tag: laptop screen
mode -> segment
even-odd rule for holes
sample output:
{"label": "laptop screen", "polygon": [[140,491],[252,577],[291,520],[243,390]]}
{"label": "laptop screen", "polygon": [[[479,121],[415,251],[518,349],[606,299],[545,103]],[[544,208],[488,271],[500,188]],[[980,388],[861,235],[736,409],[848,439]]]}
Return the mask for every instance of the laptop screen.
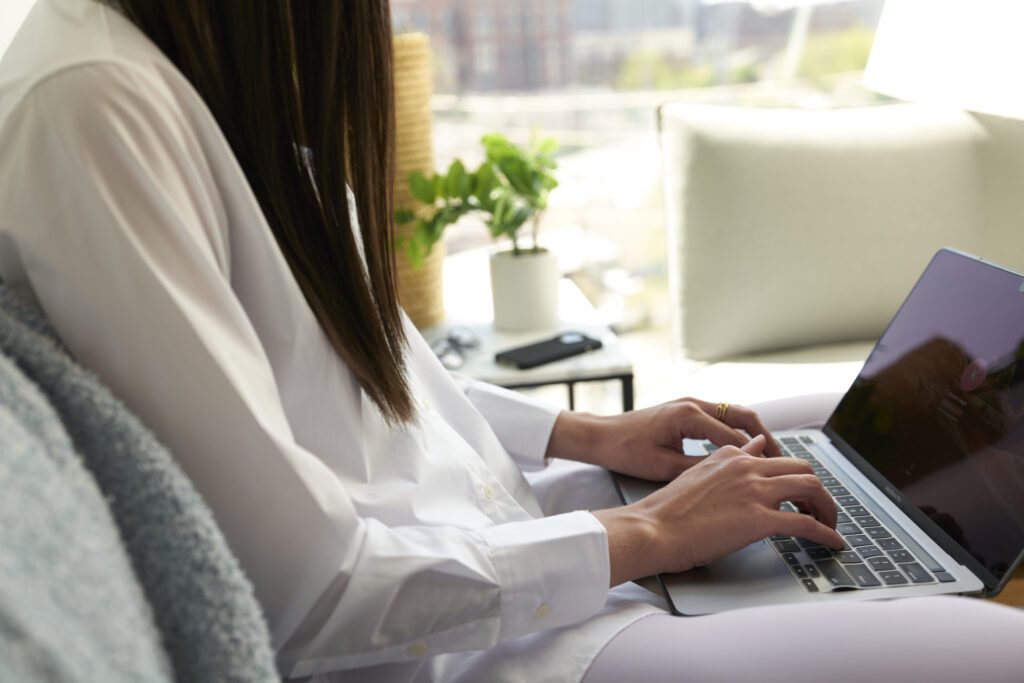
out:
{"label": "laptop screen", "polygon": [[937,254],[878,343],[855,382],[830,419],[827,428],[839,436],[957,544],[999,581],[1024,548],[1024,280],[1021,276],[945,249]]}

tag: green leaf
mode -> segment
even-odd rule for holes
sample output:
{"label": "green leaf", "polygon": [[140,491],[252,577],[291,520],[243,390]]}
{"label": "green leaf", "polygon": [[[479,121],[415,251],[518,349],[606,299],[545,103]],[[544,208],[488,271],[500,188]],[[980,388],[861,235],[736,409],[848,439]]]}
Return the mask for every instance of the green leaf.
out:
{"label": "green leaf", "polygon": [[534,142],[532,150],[537,157],[550,157],[557,152],[559,148],[559,144],[554,138],[544,138]]}
{"label": "green leaf", "polygon": [[509,217],[507,225],[507,230],[514,234],[534,215],[535,211],[531,206],[524,205],[517,208],[513,214]]}
{"label": "green leaf", "polygon": [[506,227],[505,226],[506,215],[509,213],[511,205],[511,198],[507,191],[500,192],[496,199],[490,220],[487,223],[491,233],[492,237],[497,238],[505,234]]}
{"label": "green leaf", "polygon": [[435,183],[430,180],[420,171],[412,171],[408,177],[410,191],[417,200],[425,204],[432,204],[436,201],[437,195],[435,191]]}
{"label": "green leaf", "polygon": [[419,233],[415,233],[409,241],[407,254],[410,262],[414,268],[421,268],[427,255],[429,254],[429,248],[423,248],[422,239]]}
{"label": "green leaf", "polygon": [[522,195],[529,195],[536,194],[535,184],[535,180],[526,161],[522,158],[518,156],[506,156],[501,159],[499,163],[500,170],[515,190]]}
{"label": "green leaf", "polygon": [[466,200],[472,194],[473,186],[473,179],[467,172],[465,167],[461,161],[457,159],[451,163],[447,176],[446,191],[446,197],[453,199],[461,199]]}
{"label": "green leaf", "polygon": [[492,196],[493,192],[498,187],[500,183],[493,166],[490,162],[484,161],[475,174],[475,184],[473,193],[482,208],[489,211],[493,211],[494,203]]}

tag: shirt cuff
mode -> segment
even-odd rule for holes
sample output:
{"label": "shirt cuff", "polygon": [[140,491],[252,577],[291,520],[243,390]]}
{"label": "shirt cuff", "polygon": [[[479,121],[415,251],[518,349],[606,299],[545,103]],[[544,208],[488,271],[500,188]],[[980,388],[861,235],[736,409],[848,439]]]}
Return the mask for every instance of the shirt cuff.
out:
{"label": "shirt cuff", "polygon": [[528,633],[575,623],[594,615],[605,604],[609,590],[610,566],[606,529],[592,514],[580,511],[536,520],[498,525],[478,532],[490,548],[500,585],[501,641]]}
{"label": "shirt cuff", "polygon": [[471,381],[464,389],[466,396],[483,416],[497,436],[501,444],[523,471],[541,469],[546,466],[545,454],[555,422],[561,410],[517,392],[479,381]]}

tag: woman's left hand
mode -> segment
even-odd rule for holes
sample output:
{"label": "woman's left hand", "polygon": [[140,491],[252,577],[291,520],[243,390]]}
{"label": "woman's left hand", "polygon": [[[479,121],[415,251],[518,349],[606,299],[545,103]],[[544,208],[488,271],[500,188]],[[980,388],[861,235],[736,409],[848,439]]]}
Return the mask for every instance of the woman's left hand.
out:
{"label": "woman's left hand", "polygon": [[744,446],[752,437],[762,434],[766,439],[765,455],[772,457],[781,455],[778,446],[755,412],[742,406],[729,405],[721,419],[715,416],[720,412],[716,404],[692,398],[683,398],[653,407],[609,417],[600,417],[584,413],[562,412],[557,420],[548,445],[547,455],[596,464],[611,470],[643,479],[667,482],[702,461],[705,457],[684,456],[681,449],[684,438],[709,440],[718,446]]}

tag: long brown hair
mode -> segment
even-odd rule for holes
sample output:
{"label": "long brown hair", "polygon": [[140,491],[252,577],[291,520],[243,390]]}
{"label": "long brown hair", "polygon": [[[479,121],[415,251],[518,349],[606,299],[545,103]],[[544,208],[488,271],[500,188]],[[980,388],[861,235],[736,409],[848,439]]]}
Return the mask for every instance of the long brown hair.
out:
{"label": "long brown hair", "polygon": [[[345,360],[369,395],[391,422],[409,421],[414,411],[403,360],[406,345],[395,284],[392,231],[394,127],[389,0],[108,0],[134,22],[185,75],[206,102],[227,138],[246,175],[301,290],[336,352]],[[366,265],[363,271],[348,206],[346,186],[353,188]]]}

